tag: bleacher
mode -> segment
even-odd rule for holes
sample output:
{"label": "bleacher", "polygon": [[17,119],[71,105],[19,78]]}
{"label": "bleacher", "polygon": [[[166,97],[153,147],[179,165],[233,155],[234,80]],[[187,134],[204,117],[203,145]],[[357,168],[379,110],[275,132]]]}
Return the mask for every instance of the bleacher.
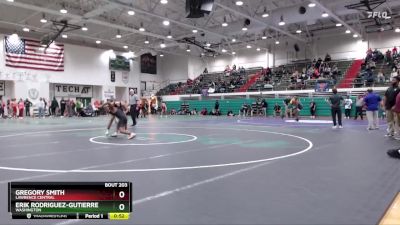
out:
{"label": "bleacher", "polygon": [[[317,80],[313,79],[305,80],[304,85],[298,86],[293,86],[290,77],[293,71],[297,71],[301,72],[305,68],[309,66],[311,62],[299,62],[301,63],[296,63],[285,65],[285,69],[290,72],[285,74],[273,73],[271,84],[267,84],[267,83],[260,79],[255,82],[247,91],[258,91],[281,90],[286,90],[293,89],[291,90],[312,89],[315,87]],[[353,60],[337,60],[329,62],[332,65],[336,63],[338,68],[338,73],[336,83],[339,83],[350,66]],[[335,83],[332,79],[328,79],[329,83],[333,84]],[[276,68],[272,68],[273,71],[277,71],[278,67],[274,67]]]}
{"label": "bleacher", "polygon": [[[215,89],[213,93],[231,93],[236,91],[248,81],[249,77],[262,70],[262,67],[254,67],[250,68],[246,68],[245,73],[231,73],[228,77],[225,72],[215,72],[211,73],[203,74],[198,77],[190,84],[186,83],[182,83],[170,84],[166,87],[160,90],[157,94],[159,96],[166,95],[189,94],[201,94],[203,89],[207,89],[211,88]],[[230,83],[232,79],[238,80],[237,85],[231,85]]]}

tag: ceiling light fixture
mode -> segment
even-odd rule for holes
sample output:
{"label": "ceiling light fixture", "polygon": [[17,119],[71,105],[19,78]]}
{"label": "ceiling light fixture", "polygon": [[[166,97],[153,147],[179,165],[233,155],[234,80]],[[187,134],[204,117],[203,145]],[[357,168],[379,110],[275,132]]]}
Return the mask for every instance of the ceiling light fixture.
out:
{"label": "ceiling light fixture", "polygon": [[165,48],[166,46],[166,45],[163,40],[162,43],[160,45],[161,48]]}
{"label": "ceiling light fixture", "polygon": [[143,28],[143,24],[141,21],[139,31],[144,32],[145,30],[144,26]]}
{"label": "ceiling light fixture", "polygon": [[284,26],[285,24],[283,17],[283,15],[281,15],[280,20],[279,24],[278,22],[279,26]]}
{"label": "ceiling light fixture", "polygon": [[47,18],[46,20],[45,15],[43,12],[42,17],[40,20],[41,23],[47,23]]}
{"label": "ceiling light fixture", "polygon": [[341,27],[343,25],[341,23],[337,23],[336,26],[337,27]]}
{"label": "ceiling light fixture", "polygon": [[222,24],[223,27],[227,27],[228,25],[227,21],[226,23],[226,18],[225,16]]}
{"label": "ceiling light fixture", "polygon": [[144,42],[145,44],[149,44],[149,41],[147,36]]}
{"label": "ceiling light fixture", "polygon": [[164,55],[162,54],[158,55],[161,57],[164,57]]}
{"label": "ceiling light fixture", "polygon": [[100,40],[96,40],[96,44],[100,44],[102,42]]}
{"label": "ceiling light fixture", "polygon": [[68,12],[67,9],[66,10],[64,6],[61,10],[60,8],[60,13],[65,14]]}
{"label": "ceiling light fixture", "polygon": [[62,34],[62,38],[66,39],[67,37],[68,39],[68,35],[66,34]]}
{"label": "ceiling light fixture", "polygon": [[249,29],[245,26],[243,26],[242,31],[247,31]]}
{"label": "ceiling light fixture", "polygon": [[236,4],[238,6],[242,6],[243,5],[243,1],[236,1],[235,5]]}
{"label": "ceiling light fixture", "polygon": [[325,18],[329,16],[329,14],[325,12],[323,12],[321,16]]}
{"label": "ceiling light fixture", "polygon": [[86,26],[86,24],[84,24],[81,29],[83,31],[87,31],[88,29]]}
{"label": "ceiling light fixture", "polygon": [[129,13],[127,14],[132,16],[135,15],[135,12],[131,10],[130,10],[126,13]]}
{"label": "ceiling light fixture", "polygon": [[121,35],[119,30],[117,30],[116,38],[121,38],[123,36]]}
{"label": "ceiling light fixture", "polygon": [[351,32],[348,28],[345,32],[346,34],[350,34]]}
{"label": "ceiling light fixture", "polygon": [[124,49],[128,49],[128,46],[126,45],[123,46]]}
{"label": "ceiling light fixture", "polygon": [[225,49],[220,50],[224,53],[226,53],[228,51]]}
{"label": "ceiling light fixture", "polygon": [[356,38],[359,36],[356,34],[354,34],[353,37]]}
{"label": "ceiling light fixture", "polygon": [[249,49],[253,47],[251,45],[247,45],[247,46],[245,47]]}
{"label": "ceiling light fixture", "polygon": [[236,53],[237,52],[232,52],[232,55],[235,55]]}
{"label": "ceiling light fixture", "polygon": [[173,37],[171,33],[171,31],[169,31],[167,37],[168,39],[172,39]]}
{"label": "ceiling light fixture", "polygon": [[208,47],[212,46],[211,45],[211,44],[207,42],[206,45]]}
{"label": "ceiling light fixture", "polygon": [[29,32],[31,30],[29,28],[25,27],[22,29],[24,32]]}
{"label": "ceiling light fixture", "polygon": [[262,16],[264,18],[268,17],[269,15],[267,12],[267,10],[265,6],[264,9]]}
{"label": "ceiling light fixture", "polygon": [[199,31],[197,29],[193,29],[192,31],[193,33],[197,33]]}
{"label": "ceiling light fixture", "polygon": [[400,32],[400,28],[398,26],[395,30],[396,33],[399,33]]}
{"label": "ceiling light fixture", "polygon": [[297,30],[296,31],[297,34],[299,34],[303,32],[299,29]]}
{"label": "ceiling light fixture", "polygon": [[232,42],[236,42],[236,39],[234,38],[233,37]]}
{"label": "ceiling light fixture", "polygon": [[170,21],[168,20],[164,20],[163,23],[164,26],[169,26],[170,25]]}
{"label": "ceiling light fixture", "polygon": [[160,0],[160,3],[163,4],[167,4],[168,2],[168,0]]}
{"label": "ceiling light fixture", "polygon": [[262,49],[258,48],[255,50],[259,51]]}
{"label": "ceiling light fixture", "polygon": [[281,43],[277,40],[275,43],[277,45]]}
{"label": "ceiling light fixture", "polygon": [[309,2],[308,7],[312,8],[316,6],[316,4],[314,3],[310,3]]}

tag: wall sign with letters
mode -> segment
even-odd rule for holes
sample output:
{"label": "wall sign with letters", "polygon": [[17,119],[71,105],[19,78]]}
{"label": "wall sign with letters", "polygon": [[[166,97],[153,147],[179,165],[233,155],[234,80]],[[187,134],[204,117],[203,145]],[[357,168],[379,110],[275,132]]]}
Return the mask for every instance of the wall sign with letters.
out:
{"label": "wall sign with letters", "polygon": [[55,96],[58,97],[84,97],[89,98],[93,97],[93,86],[87,85],[80,85],[62,84],[54,84],[55,92]]}
{"label": "wall sign with letters", "polygon": [[0,96],[4,96],[5,94],[5,82],[4,81],[0,81]]}

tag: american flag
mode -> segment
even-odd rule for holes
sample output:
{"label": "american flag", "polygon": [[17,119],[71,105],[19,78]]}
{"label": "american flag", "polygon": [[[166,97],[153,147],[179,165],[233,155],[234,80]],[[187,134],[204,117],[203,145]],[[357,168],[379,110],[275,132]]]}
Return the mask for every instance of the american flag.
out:
{"label": "american flag", "polygon": [[18,37],[12,36],[5,37],[5,52],[6,66],[10,67],[40,70],[57,71],[64,71],[64,44],[53,43],[47,48],[42,47],[39,41],[25,39]]}

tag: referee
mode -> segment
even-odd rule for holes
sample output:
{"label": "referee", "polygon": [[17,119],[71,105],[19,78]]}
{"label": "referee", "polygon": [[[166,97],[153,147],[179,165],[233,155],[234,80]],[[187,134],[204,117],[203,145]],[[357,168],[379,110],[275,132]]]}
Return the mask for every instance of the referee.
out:
{"label": "referee", "polygon": [[132,126],[134,126],[136,125],[137,111],[138,103],[139,99],[137,95],[133,89],[130,89],[129,93],[130,97],[129,95],[130,112],[130,115],[132,119]]}

